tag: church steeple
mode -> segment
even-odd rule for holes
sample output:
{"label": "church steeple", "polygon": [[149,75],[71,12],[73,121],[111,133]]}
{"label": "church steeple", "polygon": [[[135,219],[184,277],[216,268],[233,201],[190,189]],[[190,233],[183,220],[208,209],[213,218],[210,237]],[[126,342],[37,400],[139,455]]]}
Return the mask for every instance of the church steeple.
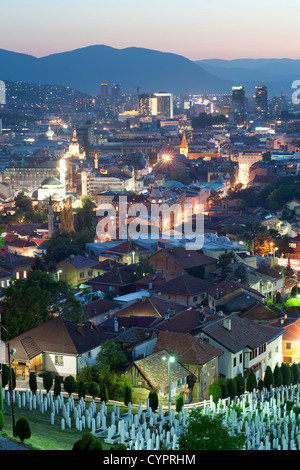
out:
{"label": "church steeple", "polygon": [[186,135],[184,132],[182,139],[180,147],[180,153],[186,155],[184,156],[188,157],[188,145],[186,137]]}

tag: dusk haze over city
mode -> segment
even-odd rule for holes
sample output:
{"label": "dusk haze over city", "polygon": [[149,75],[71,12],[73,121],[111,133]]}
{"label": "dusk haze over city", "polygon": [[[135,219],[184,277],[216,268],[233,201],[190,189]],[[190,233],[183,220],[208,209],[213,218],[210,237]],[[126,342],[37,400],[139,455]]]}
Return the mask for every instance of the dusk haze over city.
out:
{"label": "dusk haze over city", "polygon": [[[89,458],[94,465],[201,465],[201,449],[221,457],[220,451],[269,451],[300,451],[300,62],[299,3],[294,0],[281,1],[193,0],[136,0],[105,2],[101,0],[37,2],[16,0],[1,6],[0,51],[0,450],[25,451],[100,451]],[[24,464],[32,454],[16,454]]]}

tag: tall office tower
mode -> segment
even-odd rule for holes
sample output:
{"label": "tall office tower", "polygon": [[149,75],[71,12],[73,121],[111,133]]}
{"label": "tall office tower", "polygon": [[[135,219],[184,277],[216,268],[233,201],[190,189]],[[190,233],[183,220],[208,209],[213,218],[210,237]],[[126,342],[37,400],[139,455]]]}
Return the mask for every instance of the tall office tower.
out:
{"label": "tall office tower", "polygon": [[109,95],[109,89],[107,84],[101,84],[100,89],[100,97],[103,102],[106,101]]}
{"label": "tall office tower", "polygon": [[234,119],[238,119],[246,117],[245,116],[245,91],[243,86],[233,86],[232,89],[232,106]]}
{"label": "tall office tower", "polygon": [[264,119],[267,117],[268,113],[268,96],[267,87],[265,86],[256,86],[255,93],[255,108],[256,116],[260,119]]}
{"label": "tall office tower", "polygon": [[169,118],[173,118],[173,94],[169,93],[160,92],[158,93],[154,93],[154,95],[157,99],[157,115],[162,117]]}
{"label": "tall office tower", "polygon": [[158,115],[157,114],[157,97],[151,94],[141,94],[139,97],[139,112],[140,116],[149,117]]}
{"label": "tall office tower", "polygon": [[114,84],[114,85],[111,89],[111,97],[114,99],[120,99],[121,95],[121,91],[120,86],[119,84]]}

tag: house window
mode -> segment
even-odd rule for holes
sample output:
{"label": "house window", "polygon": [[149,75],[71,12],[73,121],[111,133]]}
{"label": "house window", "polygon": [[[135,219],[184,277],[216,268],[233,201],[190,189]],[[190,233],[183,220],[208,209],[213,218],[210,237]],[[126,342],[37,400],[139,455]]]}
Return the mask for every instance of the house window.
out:
{"label": "house window", "polygon": [[291,343],[286,343],[286,349],[291,350]]}
{"label": "house window", "polygon": [[23,278],[26,279],[27,277],[27,271],[24,271],[23,274]]}
{"label": "house window", "polygon": [[236,359],[234,356],[233,361],[233,367],[236,367]]}
{"label": "house window", "polygon": [[240,364],[241,364],[243,360],[243,357],[242,352],[239,357],[239,360]]}
{"label": "house window", "polygon": [[115,291],[115,287],[113,286],[109,286],[109,291]]}
{"label": "house window", "polygon": [[84,278],[84,272],[80,272],[80,274],[79,274],[81,279]]}
{"label": "house window", "polygon": [[193,299],[194,302],[197,302],[198,297],[196,296],[194,296]]}
{"label": "house window", "polygon": [[16,279],[18,280],[20,277],[19,272],[16,272]]}
{"label": "house window", "polygon": [[93,275],[93,271],[91,270],[88,271],[88,276],[92,276]]}
{"label": "house window", "polygon": [[55,358],[55,365],[59,366],[63,366],[64,365],[63,356],[61,355],[56,355]]}

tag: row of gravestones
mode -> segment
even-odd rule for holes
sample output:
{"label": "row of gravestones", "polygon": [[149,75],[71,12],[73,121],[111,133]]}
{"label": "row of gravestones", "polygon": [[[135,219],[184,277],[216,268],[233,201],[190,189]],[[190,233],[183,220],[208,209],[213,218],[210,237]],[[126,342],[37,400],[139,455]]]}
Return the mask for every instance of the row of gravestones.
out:
{"label": "row of gravestones", "polygon": [[[73,395],[66,399],[62,394],[55,397],[51,391],[45,395],[42,390],[38,390],[35,394],[28,390],[21,392],[13,389],[13,396],[14,404],[20,408],[28,406],[30,410],[39,409],[41,413],[50,412],[50,424],[55,424],[55,416],[59,417],[61,429],[74,426],[80,431],[88,429],[96,436],[102,437],[106,443],[111,444],[122,442],[126,444],[128,449],[141,450],[176,449],[178,438],[187,422],[188,414],[188,409],[183,407],[180,413],[175,414],[175,410],[170,407],[165,414],[160,404],[157,413],[153,412],[147,399],[146,407],[138,406],[137,412],[133,414],[131,403],[128,404],[127,413],[120,416],[120,408],[114,403],[110,418],[110,422],[108,426],[108,416],[106,403],[102,402],[98,413],[94,399],[90,401],[88,406],[82,397],[75,406]],[[299,388],[290,386],[272,390],[266,394],[258,392],[248,393],[234,400],[220,400],[216,404],[211,399],[204,402],[204,413],[212,416],[222,414],[223,422],[227,427],[232,435],[242,432],[247,435],[246,450],[269,450],[273,449],[284,450],[300,450],[300,442],[299,423],[296,413],[292,410],[288,412],[286,402],[291,400],[296,406],[300,406],[300,399]],[[10,392],[3,390],[3,396],[7,405],[11,405]]]}

